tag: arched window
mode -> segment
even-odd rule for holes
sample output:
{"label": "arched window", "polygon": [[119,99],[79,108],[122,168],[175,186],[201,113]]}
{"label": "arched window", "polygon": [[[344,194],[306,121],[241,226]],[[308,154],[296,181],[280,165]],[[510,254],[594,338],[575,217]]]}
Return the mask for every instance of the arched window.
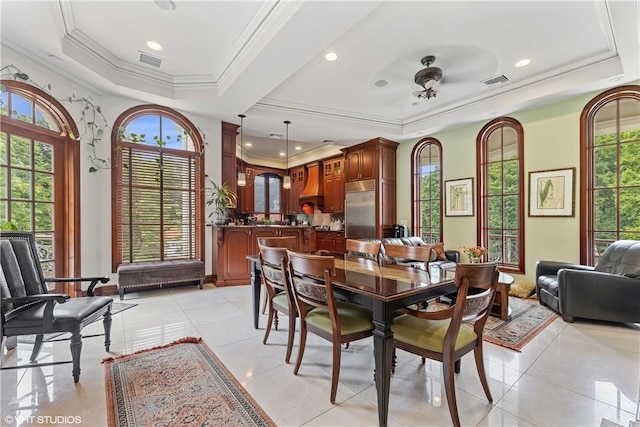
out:
{"label": "arched window", "polygon": [[204,252],[204,226],[203,211],[204,165],[201,156],[203,145],[198,129],[182,115],[168,108],[152,105],[133,107],[121,114],[115,122],[112,143],[115,155],[115,167],[112,174],[113,266],[114,272],[119,264],[147,261],[159,261],[175,259],[201,259]]}
{"label": "arched window", "polygon": [[442,147],[440,142],[433,138],[423,138],[414,148],[412,154],[412,164],[411,168],[413,177],[412,184],[412,194],[413,206],[412,225],[413,235],[421,236],[426,243],[436,243],[442,241]]}
{"label": "arched window", "polygon": [[[33,231],[39,247],[44,274],[48,276],[67,277],[80,276],[79,157],[80,144],[69,135],[78,135],[77,127],[66,109],[55,99],[44,91],[23,82],[2,80],[0,95],[0,222],[11,221],[18,229]],[[74,294],[75,288],[65,288],[61,284],[51,290]]]}
{"label": "arched window", "polygon": [[477,137],[478,211],[478,244],[488,248],[487,260],[498,260],[502,270],[518,273],[524,273],[524,191],[523,154],[524,132],[520,123],[514,119],[505,117],[492,120],[482,128]]}
{"label": "arched window", "polygon": [[588,265],[596,265],[599,256],[613,241],[623,239],[640,240],[640,85],[630,85],[608,90],[597,96],[586,105],[581,116],[581,213],[580,224],[581,247],[580,263]]}

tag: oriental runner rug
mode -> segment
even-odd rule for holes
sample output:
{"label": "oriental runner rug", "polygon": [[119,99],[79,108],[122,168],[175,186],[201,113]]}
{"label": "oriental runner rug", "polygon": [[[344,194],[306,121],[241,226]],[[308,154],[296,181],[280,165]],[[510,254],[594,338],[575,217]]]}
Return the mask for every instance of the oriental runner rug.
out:
{"label": "oriental runner rug", "polygon": [[166,345],[104,360],[109,427],[143,426],[276,426],[273,422],[200,338],[188,337]]}
{"label": "oriental runner rug", "polygon": [[559,316],[559,314],[544,306],[539,303],[538,299],[534,298],[523,299],[519,298],[509,297],[509,305],[511,309],[511,314],[508,320],[504,321],[497,317],[489,316],[484,328],[483,337],[485,341],[517,351],[521,351],[523,347]]}

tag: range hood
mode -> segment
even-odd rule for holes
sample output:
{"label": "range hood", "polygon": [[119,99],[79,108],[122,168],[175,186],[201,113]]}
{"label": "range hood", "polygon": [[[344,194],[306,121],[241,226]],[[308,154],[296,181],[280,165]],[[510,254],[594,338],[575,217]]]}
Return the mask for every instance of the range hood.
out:
{"label": "range hood", "polygon": [[321,162],[317,161],[306,165],[307,169],[307,182],[305,187],[299,196],[299,205],[303,207],[303,211],[307,213],[309,205],[312,209],[314,207],[321,210],[324,208],[323,185],[321,172]]}

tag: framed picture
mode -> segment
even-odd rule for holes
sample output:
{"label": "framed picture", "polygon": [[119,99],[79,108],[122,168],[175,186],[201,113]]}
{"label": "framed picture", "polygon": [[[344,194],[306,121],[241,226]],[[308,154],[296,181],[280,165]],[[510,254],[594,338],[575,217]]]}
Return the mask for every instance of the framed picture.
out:
{"label": "framed picture", "polygon": [[473,201],[473,178],[466,178],[462,179],[445,181],[445,216],[474,216]]}
{"label": "framed picture", "polygon": [[575,177],[576,167],[572,168],[529,172],[529,217],[539,216],[556,217],[573,217],[575,213],[574,195]]}

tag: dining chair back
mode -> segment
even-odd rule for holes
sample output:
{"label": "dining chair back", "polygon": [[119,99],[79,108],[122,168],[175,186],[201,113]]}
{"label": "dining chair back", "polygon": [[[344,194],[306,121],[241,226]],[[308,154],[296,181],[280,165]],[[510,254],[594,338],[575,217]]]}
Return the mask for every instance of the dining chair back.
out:
{"label": "dining chair back", "polygon": [[387,258],[392,261],[406,263],[412,263],[417,265],[426,270],[431,257],[431,246],[415,246],[411,245],[389,244],[384,244],[384,251]]}
{"label": "dining chair back", "polygon": [[379,259],[381,244],[381,242],[367,241],[358,240],[354,239],[346,239],[346,250],[349,255],[362,257],[375,259],[376,261]]}
{"label": "dining chair back", "polygon": [[[36,335],[30,359],[31,364],[19,367],[32,367],[68,362],[54,362],[39,364],[34,363],[39,355],[44,339],[45,334],[62,333],[71,333],[70,344],[72,359],[72,374],[75,382],[79,382],[82,341],[81,331],[83,327],[103,317],[105,351],[109,351],[110,343],[111,314],[112,298],[93,296],[95,286],[99,283],[108,283],[109,277],[59,278],[45,278],[40,261],[33,233],[25,231],[0,231],[0,291],[1,302],[0,307],[2,338],[0,346],[7,340],[23,335]],[[69,294],[48,293],[47,282],[91,282],[87,291],[88,297],[71,298]],[[13,369],[17,368],[13,366],[1,369]]]}
{"label": "dining chair back", "polygon": [[257,244],[267,247],[275,247],[284,248],[293,251],[299,251],[299,247],[298,238],[295,236],[282,236],[278,237],[263,237],[257,238]]}
{"label": "dining chair back", "polygon": [[278,330],[278,311],[288,316],[288,337],[285,361],[289,363],[293,345],[295,330],[295,320],[297,316],[297,310],[293,296],[290,291],[287,268],[287,247],[276,247],[264,246],[258,242],[259,252],[259,259],[262,273],[263,283],[267,292],[267,298],[269,310],[267,315],[268,319],[263,340],[263,345],[267,342],[272,326],[275,325],[275,329]]}
{"label": "dining chair back", "polygon": [[[289,269],[292,291],[300,311],[301,325],[300,341],[298,356],[294,370],[294,375],[298,373],[305,349],[307,330],[331,342],[333,351],[332,364],[332,379],[330,401],[335,402],[339,377],[341,358],[341,344],[372,336],[373,327],[371,309],[336,299],[333,290],[332,278],[335,274],[335,259],[331,256],[313,255],[288,251]],[[310,311],[308,307],[314,307]]]}
{"label": "dining chair back", "polygon": [[395,319],[392,328],[394,335],[394,347],[413,353],[425,358],[441,361],[443,365],[443,378],[450,413],[454,426],[460,425],[455,394],[454,373],[455,362],[461,359],[463,355],[473,350],[477,369],[481,383],[488,400],[492,403],[492,398],[485,373],[483,355],[483,330],[495,296],[499,273],[496,263],[482,263],[478,264],[457,264],[454,282],[458,290],[457,297],[453,306],[437,311],[423,311],[403,309],[406,314]]}

